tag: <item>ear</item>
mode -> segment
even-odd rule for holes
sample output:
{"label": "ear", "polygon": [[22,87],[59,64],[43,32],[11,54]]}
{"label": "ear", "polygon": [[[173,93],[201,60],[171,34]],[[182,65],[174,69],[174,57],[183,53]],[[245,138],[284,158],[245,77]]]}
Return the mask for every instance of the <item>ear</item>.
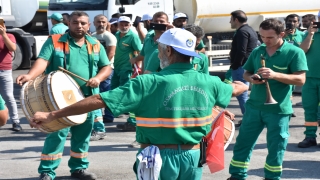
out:
{"label": "ear", "polygon": [[282,32],[279,34],[282,39],[285,35],[285,32]]}
{"label": "ear", "polygon": [[167,46],[165,53],[166,53],[168,57],[173,55],[173,48],[171,46]]}

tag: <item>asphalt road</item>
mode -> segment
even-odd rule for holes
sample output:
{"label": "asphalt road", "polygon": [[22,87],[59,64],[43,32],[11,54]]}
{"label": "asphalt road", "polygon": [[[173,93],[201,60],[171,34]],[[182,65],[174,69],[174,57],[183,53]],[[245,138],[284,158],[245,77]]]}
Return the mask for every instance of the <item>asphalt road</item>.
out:
{"label": "asphalt road", "polygon": [[[37,170],[39,163],[39,159],[45,138],[45,134],[35,129],[30,128],[22,112],[19,97],[20,87],[15,84],[15,95],[19,110],[19,115],[23,129],[25,129],[21,132],[14,132],[10,130],[11,126],[11,122],[0,128],[0,179],[32,180],[37,179],[39,175]],[[137,149],[127,147],[135,138],[135,133],[131,132],[121,132],[116,129],[117,124],[125,122],[125,118],[117,118],[114,123],[105,124],[107,131],[107,137],[103,140],[92,142],[90,144],[89,159],[90,163],[89,170],[97,174],[100,180],[128,180],[135,179],[135,175],[132,170],[132,166],[136,156]],[[293,106],[297,117],[291,119],[290,126],[290,131],[291,135],[284,158],[282,179],[287,179],[292,180],[296,179],[311,180],[320,179],[320,155],[319,157],[320,146],[306,149],[297,148],[297,143],[304,139],[303,133],[304,127],[303,109],[298,106]],[[248,175],[248,179],[257,180],[262,179],[264,173],[263,169],[267,153],[266,138],[266,130],[264,130],[260,136],[255,147],[249,168]],[[235,141],[235,137],[225,152],[225,169],[215,174],[211,174],[206,166],[204,169],[203,178],[205,180],[213,179],[222,180],[229,178],[228,170],[229,164],[232,157],[232,151]],[[70,142],[68,139],[65,146],[64,154],[60,165],[56,170],[58,180],[73,179],[69,175],[68,161],[70,148]],[[231,103],[227,109],[236,114],[237,121],[241,119],[241,115],[237,100],[233,97]],[[18,70],[13,73],[15,79],[17,75],[28,72],[26,70]],[[295,103],[301,101],[300,94],[294,96],[293,101]],[[236,130],[236,136],[239,130]]]}

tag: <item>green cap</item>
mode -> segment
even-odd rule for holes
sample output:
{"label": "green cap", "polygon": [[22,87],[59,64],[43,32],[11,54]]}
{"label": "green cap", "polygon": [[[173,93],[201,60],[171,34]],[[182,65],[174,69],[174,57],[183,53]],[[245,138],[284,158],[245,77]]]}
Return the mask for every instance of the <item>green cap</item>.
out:
{"label": "green cap", "polygon": [[48,16],[49,19],[53,19],[59,22],[62,22],[63,18],[63,16],[59,13],[54,13],[50,16]]}

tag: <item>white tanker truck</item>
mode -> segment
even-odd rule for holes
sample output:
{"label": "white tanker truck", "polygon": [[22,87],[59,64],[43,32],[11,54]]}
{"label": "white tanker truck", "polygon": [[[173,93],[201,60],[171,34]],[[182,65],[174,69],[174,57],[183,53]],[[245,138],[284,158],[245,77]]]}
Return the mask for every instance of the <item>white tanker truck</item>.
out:
{"label": "white tanker truck", "polygon": [[[320,0],[244,0],[242,1],[236,0],[157,0],[49,0],[48,15],[57,12],[63,13],[66,12],[70,13],[75,10],[80,10],[85,11],[89,14],[91,23],[95,15],[104,14],[110,19],[112,14],[117,13],[122,13],[132,18],[132,20],[137,16],[141,16],[146,13],[153,13],[159,11],[163,11],[167,13],[171,22],[173,18],[173,12],[183,12],[187,14],[189,18],[188,23],[198,25],[202,27],[206,34],[205,40],[207,47],[207,54],[210,59],[209,71],[226,71],[229,67],[229,60],[227,60],[230,49],[230,43],[235,30],[231,29],[229,22],[231,12],[239,9],[245,11],[248,17],[248,24],[258,31],[259,26],[262,21],[268,18],[277,18],[282,20],[289,14],[295,13],[301,16],[308,14],[317,14],[320,9]],[[89,30],[94,31],[93,24]],[[209,35],[211,38],[207,38]]]}
{"label": "white tanker truck", "polygon": [[7,30],[7,32],[11,33],[15,36],[17,43],[17,50],[14,52],[12,69],[14,70],[20,67],[27,68],[31,66],[31,59],[34,59],[37,55],[43,43],[47,37],[48,33],[47,16],[47,7],[49,0],[0,0],[0,16],[4,19]]}

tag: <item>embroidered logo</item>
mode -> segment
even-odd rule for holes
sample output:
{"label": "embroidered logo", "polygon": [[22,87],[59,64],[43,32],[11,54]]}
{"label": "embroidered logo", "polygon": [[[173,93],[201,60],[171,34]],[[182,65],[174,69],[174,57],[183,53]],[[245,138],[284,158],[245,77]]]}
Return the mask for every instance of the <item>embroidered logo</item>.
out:
{"label": "embroidered logo", "polygon": [[186,43],[187,47],[192,47],[194,43],[192,39],[187,39]]}

